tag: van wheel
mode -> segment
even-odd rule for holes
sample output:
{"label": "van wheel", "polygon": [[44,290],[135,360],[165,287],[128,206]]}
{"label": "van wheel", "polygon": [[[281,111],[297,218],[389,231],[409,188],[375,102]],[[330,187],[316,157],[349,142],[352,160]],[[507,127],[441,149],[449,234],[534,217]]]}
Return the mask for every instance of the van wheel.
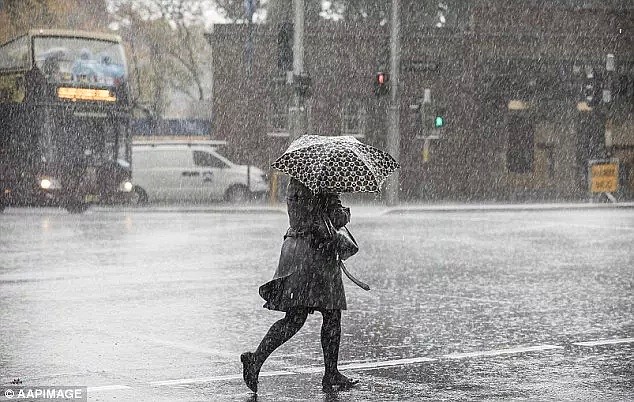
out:
{"label": "van wheel", "polygon": [[89,203],[75,202],[68,202],[65,207],[69,213],[74,214],[80,214],[84,212],[88,209],[90,205]]}
{"label": "van wheel", "polygon": [[231,186],[226,192],[225,195],[225,201],[232,203],[242,203],[248,201],[250,193],[246,187],[241,185]]}
{"label": "van wheel", "polygon": [[134,186],[132,190],[132,193],[130,199],[130,204],[133,205],[143,205],[147,204],[148,200],[148,198],[147,194],[144,189],[138,186]]}

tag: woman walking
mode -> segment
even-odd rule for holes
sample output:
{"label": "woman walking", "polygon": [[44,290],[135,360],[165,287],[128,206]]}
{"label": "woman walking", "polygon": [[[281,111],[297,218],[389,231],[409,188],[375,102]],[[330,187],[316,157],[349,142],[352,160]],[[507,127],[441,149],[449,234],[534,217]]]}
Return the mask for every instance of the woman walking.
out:
{"label": "woman walking", "polygon": [[355,385],[358,381],[345,376],[338,371],[337,366],[341,335],[341,311],[346,309],[346,299],[336,251],[324,219],[329,219],[337,229],[347,224],[350,219],[350,209],[342,206],[338,194],[330,192],[315,194],[298,180],[291,178],[287,192],[287,203],[290,226],[285,235],[278,266],[273,279],[260,287],[259,293],[266,302],[263,306],[269,309],[285,312],[285,317],[273,324],[254,352],[246,352],[241,355],[244,382],[253,392],[257,392],[258,376],[262,366],[271,353],[288,340],[300,330],[309,314],[318,311],[322,314],[321,343],[324,359],[325,370],[321,385],[325,392],[349,388]]}

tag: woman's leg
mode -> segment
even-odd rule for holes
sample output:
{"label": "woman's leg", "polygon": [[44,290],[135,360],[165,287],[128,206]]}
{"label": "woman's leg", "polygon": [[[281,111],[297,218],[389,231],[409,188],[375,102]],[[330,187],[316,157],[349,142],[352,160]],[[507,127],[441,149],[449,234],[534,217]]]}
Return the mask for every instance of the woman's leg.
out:
{"label": "woman's leg", "polygon": [[321,330],[321,343],[324,357],[325,369],[325,376],[334,376],[338,371],[337,367],[341,335],[341,310],[322,310],[323,320]]}
{"label": "woman's leg", "polygon": [[348,388],[358,383],[358,380],[348,378],[339,372],[337,368],[341,335],[341,310],[322,310],[323,320],[321,331],[321,343],[324,356],[325,370],[324,376],[322,382],[323,390],[327,392],[332,391],[334,387],[339,389]]}
{"label": "woman's leg", "polygon": [[287,311],[285,317],[273,324],[260,343],[254,354],[258,370],[273,351],[287,341],[301,329],[307,318],[309,310],[305,308],[297,308]]}
{"label": "woman's leg", "polygon": [[300,330],[306,320],[309,310],[305,308],[295,308],[287,312],[284,318],[274,323],[262,340],[254,353],[246,352],[241,355],[241,360],[243,364],[243,378],[246,384],[253,392],[257,392],[258,377],[260,369],[272,352],[288,340]]}

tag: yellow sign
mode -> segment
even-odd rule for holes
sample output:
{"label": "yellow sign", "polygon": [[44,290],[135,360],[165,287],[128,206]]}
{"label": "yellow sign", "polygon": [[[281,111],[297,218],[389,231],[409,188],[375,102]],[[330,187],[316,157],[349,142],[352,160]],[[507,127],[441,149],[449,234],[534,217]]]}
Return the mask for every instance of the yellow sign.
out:
{"label": "yellow sign", "polygon": [[105,101],[113,102],[116,101],[116,97],[109,90],[93,89],[83,88],[63,87],[59,87],[57,93],[59,98],[68,99],[73,101],[80,100]]}
{"label": "yellow sign", "polygon": [[590,166],[590,190],[594,193],[608,193],[615,192],[618,188],[618,163],[598,163]]}

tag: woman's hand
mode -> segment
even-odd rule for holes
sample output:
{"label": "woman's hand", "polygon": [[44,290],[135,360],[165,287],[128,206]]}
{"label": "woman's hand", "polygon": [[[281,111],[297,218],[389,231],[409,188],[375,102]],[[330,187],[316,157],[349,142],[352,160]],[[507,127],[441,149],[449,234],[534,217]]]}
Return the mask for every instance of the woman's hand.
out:
{"label": "woman's hand", "polygon": [[342,206],[340,200],[338,196],[334,196],[334,198],[330,204],[328,210],[328,214],[335,228],[338,229],[346,225],[350,222],[350,208]]}

